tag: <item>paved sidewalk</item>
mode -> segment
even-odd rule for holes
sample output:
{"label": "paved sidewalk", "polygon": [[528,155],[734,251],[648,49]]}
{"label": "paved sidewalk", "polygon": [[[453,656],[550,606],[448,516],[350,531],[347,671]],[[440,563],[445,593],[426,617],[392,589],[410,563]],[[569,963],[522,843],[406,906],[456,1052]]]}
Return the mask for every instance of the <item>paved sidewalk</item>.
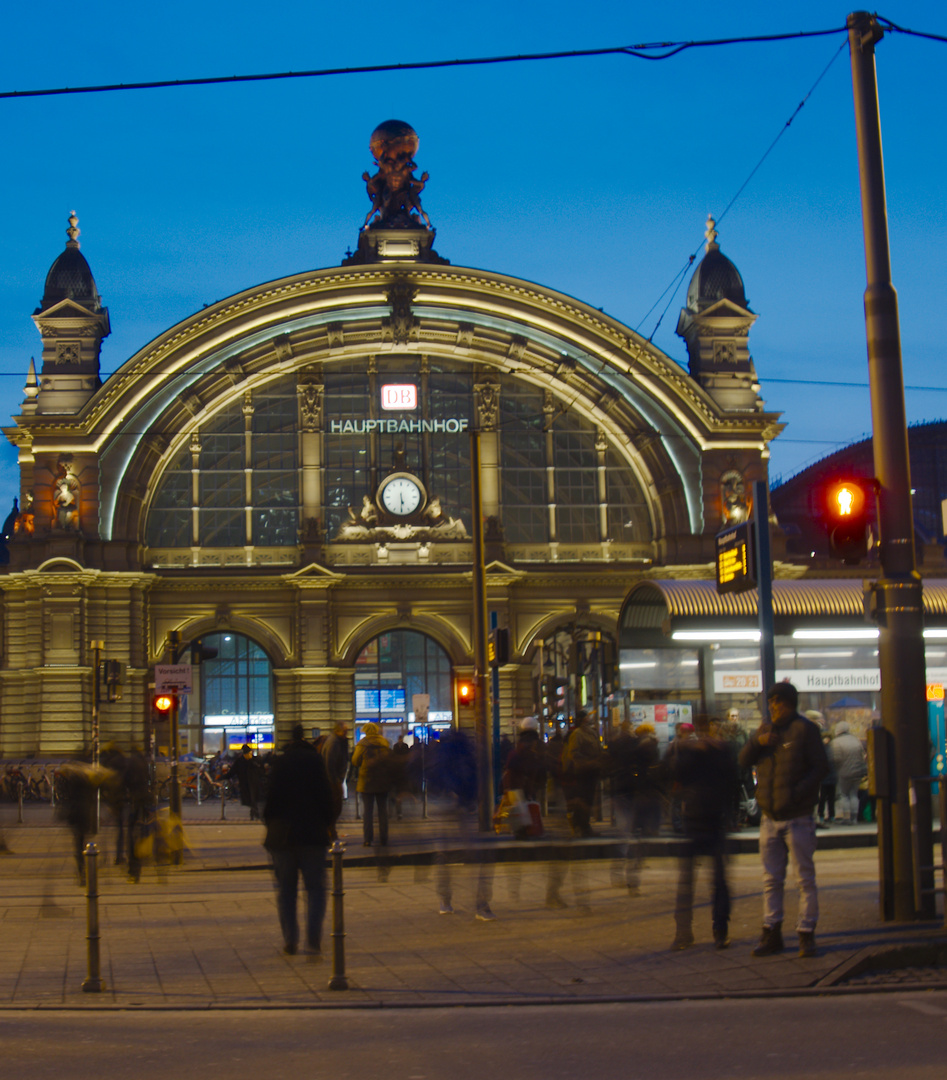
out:
{"label": "paved sidewalk", "polygon": [[[436,825],[415,820],[392,824],[392,866],[378,866],[377,853],[362,848],[358,822],[346,820],[345,912],[348,991],[327,990],[331,969],[331,909],[326,921],[325,960],[282,955],[270,873],[265,868],[261,826],[244,820],[214,821],[212,806],[186,811],[189,851],[181,868],[147,868],[136,886],[103,855],[99,883],[103,993],[82,993],[81,984],[87,973],[86,900],[74,879],[67,835],[38,810],[5,830],[13,854],[0,857],[0,1008],[140,1008],[381,1007],[828,992],[863,955],[887,946],[947,941],[938,923],[906,927],[882,923],[877,914],[877,854],[875,848],[829,848],[832,843],[872,842],[871,830],[834,830],[822,835],[817,861],[822,909],[818,958],[796,959],[792,932],[786,954],[761,960],[750,957],[760,926],[760,870],[755,854],[736,854],[729,874],[735,899],[730,949],[717,951],[711,941],[708,872],[699,876],[694,948],[671,952],[677,866],[671,837],[654,845],[643,870],[639,895],[613,883],[617,839],[608,835],[590,843],[533,845],[487,842],[500,861],[486,867],[493,877],[493,923],[474,919],[475,865],[462,865],[460,841],[450,843],[455,915],[439,915],[432,858]],[[551,910],[544,906],[549,875],[563,873],[565,909]],[[787,891],[787,927],[796,911],[795,891]],[[562,852],[573,857],[563,862],[548,855]],[[101,844],[112,851],[107,832]]]}

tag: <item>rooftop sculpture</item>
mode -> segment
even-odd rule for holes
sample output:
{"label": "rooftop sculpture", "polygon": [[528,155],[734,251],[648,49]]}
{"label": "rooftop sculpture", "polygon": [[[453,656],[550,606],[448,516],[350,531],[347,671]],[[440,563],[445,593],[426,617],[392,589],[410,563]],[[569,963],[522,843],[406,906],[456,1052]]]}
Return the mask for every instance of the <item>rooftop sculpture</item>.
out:
{"label": "rooftop sculpture", "polygon": [[427,172],[422,173],[420,178],[413,176],[417,165],[413,159],[419,147],[419,136],[409,124],[398,120],[388,120],[379,125],[373,132],[370,139],[370,149],[379,170],[372,177],[367,171],[362,174],[372,206],[362,229],[377,228],[431,228],[430,220],[421,206],[420,196],[429,177]]}

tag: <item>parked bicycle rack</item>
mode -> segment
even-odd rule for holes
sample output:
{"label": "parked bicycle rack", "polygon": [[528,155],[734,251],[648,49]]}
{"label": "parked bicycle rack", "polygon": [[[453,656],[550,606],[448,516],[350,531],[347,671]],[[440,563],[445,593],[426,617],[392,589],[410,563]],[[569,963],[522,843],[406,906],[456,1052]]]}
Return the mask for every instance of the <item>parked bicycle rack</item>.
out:
{"label": "parked bicycle rack", "polygon": [[[910,779],[910,816],[915,907],[920,911],[922,907],[922,898],[928,895],[941,893],[944,897],[944,926],[947,927],[947,776],[929,776]],[[920,862],[920,838],[917,819],[917,805],[918,789],[920,784],[939,784],[939,811],[941,842],[941,861],[938,866],[935,858],[934,865],[922,866]],[[941,873],[941,884],[938,888],[935,881],[931,887],[925,888],[922,881],[926,873],[935,874],[938,869]]]}

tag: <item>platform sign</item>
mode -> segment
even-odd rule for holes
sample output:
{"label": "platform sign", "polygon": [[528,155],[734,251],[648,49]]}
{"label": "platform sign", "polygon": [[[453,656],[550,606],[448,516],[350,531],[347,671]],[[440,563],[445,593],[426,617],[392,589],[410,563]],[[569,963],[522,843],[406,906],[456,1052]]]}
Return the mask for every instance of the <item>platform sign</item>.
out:
{"label": "platform sign", "polygon": [[756,587],[757,583],[754,565],[751,523],[745,522],[718,533],[715,538],[717,592],[722,595],[742,592]]}

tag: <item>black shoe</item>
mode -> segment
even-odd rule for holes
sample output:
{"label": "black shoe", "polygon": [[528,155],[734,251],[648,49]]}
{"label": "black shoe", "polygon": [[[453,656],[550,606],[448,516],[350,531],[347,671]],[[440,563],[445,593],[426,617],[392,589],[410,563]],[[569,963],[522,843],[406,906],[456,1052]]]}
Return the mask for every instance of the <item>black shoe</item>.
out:
{"label": "black shoe", "polygon": [[781,953],[784,949],[784,944],[781,932],[781,923],[770,927],[764,926],[760,942],[752,952],[753,957],[762,957]]}
{"label": "black shoe", "polygon": [[810,958],[819,955],[815,943],[814,931],[801,931],[799,934],[799,947],[798,956],[801,958]]}
{"label": "black shoe", "polygon": [[713,935],[715,947],[716,949],[721,950],[728,948],[731,942],[726,929],[715,930]]}
{"label": "black shoe", "polygon": [[679,929],[671,945],[671,951],[682,951],[690,947],[695,943],[692,931],[680,931]]}
{"label": "black shoe", "polygon": [[298,946],[295,944],[285,944],[282,951],[287,955],[292,956],[296,955],[298,951]]}

